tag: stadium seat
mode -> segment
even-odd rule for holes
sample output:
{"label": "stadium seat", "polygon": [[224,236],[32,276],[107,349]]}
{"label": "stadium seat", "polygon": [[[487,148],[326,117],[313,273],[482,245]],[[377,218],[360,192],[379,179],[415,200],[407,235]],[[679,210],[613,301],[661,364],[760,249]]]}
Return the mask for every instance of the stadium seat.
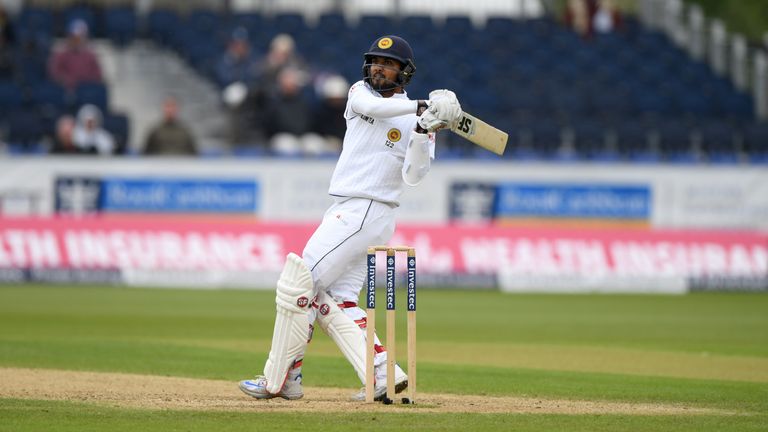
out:
{"label": "stadium seat", "polygon": [[360,18],[354,31],[356,35],[363,39],[372,41],[375,38],[385,34],[391,34],[395,32],[396,26],[392,18],[382,15],[363,15]]}
{"label": "stadium seat", "polygon": [[147,27],[148,35],[155,41],[164,45],[169,45],[172,35],[174,35],[180,26],[180,18],[176,12],[170,9],[154,9],[148,14],[147,23]]}
{"label": "stadium seat", "polygon": [[101,83],[82,83],[77,86],[75,90],[75,105],[79,107],[85,104],[92,104],[98,107],[103,113],[108,111],[109,104],[108,95],[108,90],[105,84]]}
{"label": "stadium seat", "polygon": [[475,30],[469,17],[462,15],[448,15],[445,19],[443,24],[439,31],[444,34],[446,38],[455,40],[460,37],[465,37],[474,33]]}
{"label": "stadium seat", "polygon": [[696,130],[700,137],[702,150],[707,153],[708,159],[712,162],[717,162],[721,163],[734,162],[738,159],[737,154],[737,135],[735,130],[729,123],[714,120],[703,124]]}
{"label": "stadium seat", "polygon": [[18,23],[17,28],[19,33],[18,36],[20,40],[25,41],[37,38],[41,36],[50,39],[54,30],[54,21],[53,14],[50,10],[43,8],[39,8],[26,5],[20,13],[18,17]]}
{"label": "stadium seat", "polygon": [[574,148],[582,157],[591,159],[599,155],[606,155],[605,132],[605,127],[597,121],[586,119],[582,119],[576,121],[572,127],[574,138]]}
{"label": "stadium seat", "polygon": [[290,34],[295,37],[300,34],[305,33],[308,29],[302,14],[298,13],[280,13],[274,16],[273,20],[275,28],[278,32]]}
{"label": "stadium seat", "polygon": [[218,13],[210,9],[195,9],[190,12],[186,20],[186,25],[191,29],[202,34],[211,35],[217,34],[220,22],[220,17]]}
{"label": "stadium seat", "polygon": [[104,117],[104,128],[112,134],[116,145],[116,154],[122,154],[126,153],[127,147],[129,140],[129,120],[126,115],[118,113],[107,113]]}
{"label": "stadium seat", "polygon": [[115,44],[119,46],[123,46],[128,44],[133,41],[136,35],[137,25],[136,13],[132,7],[116,7],[105,10],[105,36],[111,40]]}
{"label": "stadium seat", "polygon": [[336,12],[328,12],[319,16],[315,29],[316,33],[319,37],[328,36],[333,36],[333,38],[337,38],[342,35],[347,31],[347,24],[343,14]]}
{"label": "stadium seat", "polygon": [[[409,40],[422,40],[433,36],[436,32],[435,26],[431,16],[427,15],[411,15],[403,18],[400,23],[400,32]],[[442,40],[444,38],[440,37],[438,38]]]}
{"label": "stadium seat", "polygon": [[46,128],[43,127],[40,117],[33,109],[22,109],[24,110],[14,111],[9,114],[7,119],[8,127],[8,139],[9,143],[15,144],[25,151],[30,151],[36,148],[43,137],[43,132]]}
{"label": "stadium seat", "polygon": [[768,156],[768,122],[762,122],[749,125],[745,128],[743,135],[744,143],[744,149],[751,155],[755,155]]}
{"label": "stadium seat", "polygon": [[30,89],[30,95],[31,101],[38,109],[57,112],[62,112],[67,110],[70,104],[65,89],[56,83],[51,81],[42,81]]}
{"label": "stadium seat", "polygon": [[23,89],[16,83],[9,81],[0,81],[0,118],[2,118],[4,114],[6,114],[19,109],[22,107],[24,100],[24,96]]}

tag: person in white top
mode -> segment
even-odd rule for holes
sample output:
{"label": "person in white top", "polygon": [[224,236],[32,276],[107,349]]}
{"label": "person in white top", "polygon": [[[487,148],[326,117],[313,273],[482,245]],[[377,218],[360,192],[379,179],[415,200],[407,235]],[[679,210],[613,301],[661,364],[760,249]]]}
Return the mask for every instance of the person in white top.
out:
{"label": "person in white top", "polygon": [[[455,94],[448,90],[432,90],[429,100],[410,100],[404,89],[416,71],[413,52],[409,44],[397,35],[379,37],[364,55],[363,78],[351,86],[344,115],[347,126],[342,151],[331,179],[329,191],[335,202],[326,212],[320,225],[307,243],[301,257],[289,253],[276,290],[277,311],[271,349],[262,376],[239,382],[239,389],[258,400],[279,397],[291,400],[303,397],[301,370],[304,354],[316,322],[334,340],[353,367],[362,383],[365,383],[366,334],[365,312],[356,305],[365,280],[367,248],[372,245],[386,244],[394,233],[396,209],[405,184],[416,186],[427,173],[435,152],[435,131],[455,124],[461,114],[461,108]],[[375,398],[380,401],[386,394],[386,351],[377,337],[375,343]],[[407,375],[397,366],[395,393],[403,391],[408,386]],[[365,395],[361,390],[352,399],[363,400]]]}

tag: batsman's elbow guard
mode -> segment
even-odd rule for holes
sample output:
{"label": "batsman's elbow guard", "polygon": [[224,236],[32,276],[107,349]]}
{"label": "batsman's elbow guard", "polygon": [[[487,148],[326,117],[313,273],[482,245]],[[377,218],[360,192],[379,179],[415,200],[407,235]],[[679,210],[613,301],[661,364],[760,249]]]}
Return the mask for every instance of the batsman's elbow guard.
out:
{"label": "batsman's elbow guard", "polygon": [[402,177],[404,182],[410,186],[415,186],[419,184],[429,171],[432,156],[430,146],[430,135],[421,133],[413,132],[407,147],[402,172]]}

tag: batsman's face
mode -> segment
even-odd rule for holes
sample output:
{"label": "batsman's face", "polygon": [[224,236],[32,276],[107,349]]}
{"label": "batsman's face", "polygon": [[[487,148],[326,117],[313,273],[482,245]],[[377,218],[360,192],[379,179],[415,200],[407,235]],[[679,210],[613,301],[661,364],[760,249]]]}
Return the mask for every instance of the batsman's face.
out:
{"label": "batsman's face", "polygon": [[390,88],[397,80],[398,74],[401,69],[401,64],[396,60],[390,58],[377,56],[371,58],[370,75],[371,86],[376,89]]}

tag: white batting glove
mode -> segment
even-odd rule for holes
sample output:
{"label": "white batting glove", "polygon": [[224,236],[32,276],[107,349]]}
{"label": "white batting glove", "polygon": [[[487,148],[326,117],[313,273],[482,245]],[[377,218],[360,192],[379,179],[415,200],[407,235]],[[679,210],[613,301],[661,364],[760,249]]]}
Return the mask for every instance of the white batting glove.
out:
{"label": "white batting glove", "polygon": [[439,90],[434,90],[430,92],[429,97],[429,101],[433,101],[444,98],[449,98],[455,100],[457,99],[454,92],[446,89],[437,89]]}
{"label": "white batting glove", "polygon": [[447,126],[451,126],[457,122],[462,113],[461,107],[458,101],[455,97],[455,95],[451,96],[446,95],[436,99],[432,100],[427,110],[429,112],[437,119],[444,122]]}
{"label": "white batting glove", "polygon": [[447,127],[449,123],[436,117],[434,113],[428,109],[421,114],[418,119],[418,123],[421,128],[425,129],[429,132],[434,132],[440,129]]}

